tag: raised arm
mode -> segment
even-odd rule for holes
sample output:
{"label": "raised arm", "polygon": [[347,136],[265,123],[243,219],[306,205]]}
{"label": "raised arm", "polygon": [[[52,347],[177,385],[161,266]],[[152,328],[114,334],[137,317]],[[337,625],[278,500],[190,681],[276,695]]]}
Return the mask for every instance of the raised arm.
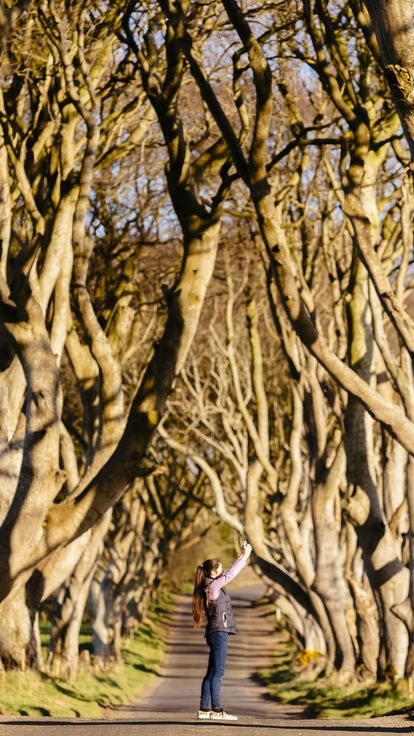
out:
{"label": "raised arm", "polygon": [[245,544],[242,554],[233,562],[229,569],[213,580],[207,587],[207,595],[209,600],[213,601],[217,599],[221,588],[224,586],[237,576],[246,565],[252,549],[251,545]]}

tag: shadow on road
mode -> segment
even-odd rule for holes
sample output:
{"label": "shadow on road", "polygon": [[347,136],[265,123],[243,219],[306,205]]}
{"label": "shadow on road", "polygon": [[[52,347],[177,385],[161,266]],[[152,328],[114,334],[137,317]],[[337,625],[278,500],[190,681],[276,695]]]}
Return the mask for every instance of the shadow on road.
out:
{"label": "shadow on road", "polygon": [[[311,724],[298,723],[290,725],[285,722],[275,724],[245,723],[241,720],[237,722],[229,722],[217,724],[211,722],[196,721],[192,722],[178,719],[162,720],[138,720],[132,719],[106,720],[92,720],[82,719],[76,721],[76,729],[82,730],[82,728],[97,725],[101,728],[106,726],[109,730],[116,726],[183,726],[188,727],[197,724],[197,728],[210,728],[216,725],[223,728],[243,728],[243,732],[265,730],[276,728],[281,731],[297,733],[298,729],[302,732],[323,732],[324,734],[335,733],[351,734],[355,736],[367,734],[406,734],[412,732],[411,726],[404,727],[380,726],[376,725],[356,726],[352,723],[340,726],[326,722]],[[18,726],[21,730],[26,727],[39,726],[39,720],[2,721],[0,725]],[[75,725],[73,722],[54,720],[41,720],[41,728]]]}

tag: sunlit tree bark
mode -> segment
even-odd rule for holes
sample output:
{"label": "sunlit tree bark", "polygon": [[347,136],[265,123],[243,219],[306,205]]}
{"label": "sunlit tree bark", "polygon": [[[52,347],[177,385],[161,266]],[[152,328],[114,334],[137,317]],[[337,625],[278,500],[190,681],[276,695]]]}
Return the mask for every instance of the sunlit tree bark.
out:
{"label": "sunlit tree bark", "polygon": [[399,113],[410,148],[411,156],[414,157],[414,100],[413,96],[414,82],[414,57],[412,52],[414,37],[414,10],[411,3],[406,0],[380,0],[376,2],[372,0],[365,0],[365,4],[369,11],[377,40],[386,76],[390,85],[394,102]]}

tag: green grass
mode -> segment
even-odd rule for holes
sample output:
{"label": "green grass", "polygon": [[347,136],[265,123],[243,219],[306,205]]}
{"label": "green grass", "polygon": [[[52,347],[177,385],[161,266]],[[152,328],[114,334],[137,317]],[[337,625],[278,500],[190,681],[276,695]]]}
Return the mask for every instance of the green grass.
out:
{"label": "green grass", "polygon": [[337,687],[325,677],[312,682],[306,681],[298,668],[292,646],[287,637],[281,640],[275,653],[274,665],[257,673],[258,679],[268,687],[269,696],[280,703],[304,705],[308,717],[331,718],[369,718],[407,712],[413,710],[414,700],[406,680],[396,682],[384,681],[369,685],[365,685],[356,681],[346,686]]}
{"label": "green grass", "polygon": [[181,586],[179,592],[183,594],[192,595],[194,590],[194,582],[192,581],[185,581]]}
{"label": "green grass", "polygon": [[[114,666],[112,670],[99,673],[87,672],[79,674],[76,680],[69,682],[45,672],[37,672],[30,670],[25,672],[9,671],[0,678],[0,714],[7,714],[38,716],[69,717],[102,717],[102,709],[132,702],[137,696],[154,678],[158,672],[164,656],[164,639],[165,629],[160,622],[163,615],[171,610],[171,601],[165,598],[152,607],[147,621],[141,625],[133,638],[123,640],[123,664]],[[80,639],[81,646],[89,646],[91,638],[90,624],[83,627]],[[48,645],[48,630],[43,627],[42,634],[42,644]]]}

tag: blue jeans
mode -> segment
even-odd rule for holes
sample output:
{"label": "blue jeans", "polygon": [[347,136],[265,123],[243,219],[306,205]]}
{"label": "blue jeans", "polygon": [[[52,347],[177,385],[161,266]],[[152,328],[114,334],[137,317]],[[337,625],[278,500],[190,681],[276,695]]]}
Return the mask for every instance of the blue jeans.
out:
{"label": "blue jeans", "polygon": [[212,709],[217,710],[221,708],[221,684],[224,675],[227,655],[228,637],[228,632],[213,632],[207,635],[206,640],[210,650],[207,672],[203,680],[201,690],[200,709],[209,709],[211,704]]}

